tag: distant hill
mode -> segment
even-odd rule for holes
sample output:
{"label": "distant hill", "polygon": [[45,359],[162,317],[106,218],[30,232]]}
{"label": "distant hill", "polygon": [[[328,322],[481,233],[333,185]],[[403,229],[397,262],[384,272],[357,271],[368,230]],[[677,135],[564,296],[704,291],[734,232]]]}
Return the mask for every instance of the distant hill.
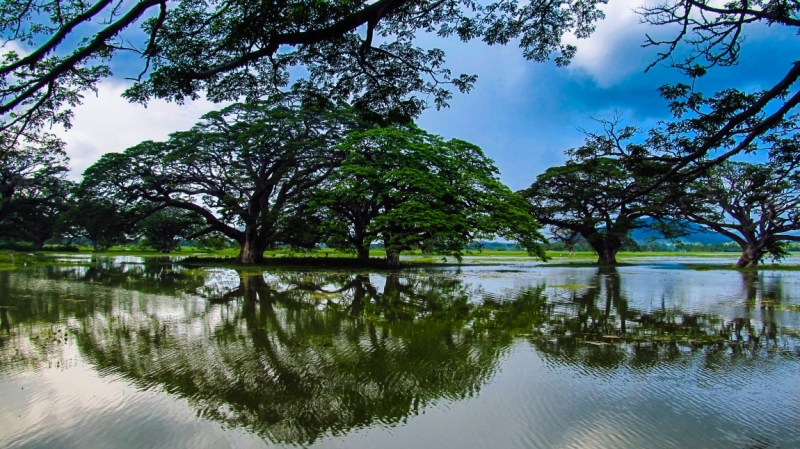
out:
{"label": "distant hill", "polygon": [[[687,227],[691,230],[691,234],[680,238],[676,239],[687,243],[716,244],[724,244],[732,241],[728,237],[695,224],[689,223]],[[660,233],[646,228],[644,229],[636,229],[631,234],[633,239],[638,243],[645,243],[648,238],[656,237],[661,242],[665,241]],[[648,223],[652,222],[652,219],[643,219]]]}

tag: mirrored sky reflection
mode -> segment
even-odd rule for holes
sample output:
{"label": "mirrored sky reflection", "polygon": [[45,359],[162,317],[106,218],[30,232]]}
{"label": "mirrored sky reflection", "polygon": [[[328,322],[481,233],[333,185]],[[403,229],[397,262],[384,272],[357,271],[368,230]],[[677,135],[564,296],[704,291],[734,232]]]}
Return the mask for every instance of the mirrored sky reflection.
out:
{"label": "mirrored sky reflection", "polygon": [[273,270],[262,272],[187,268],[171,262],[131,258],[64,261],[55,266],[0,273],[0,446],[5,447],[429,447],[655,448],[674,447],[794,447],[800,436],[800,271],[767,271],[687,270],[678,259],[661,259],[615,268],[539,266],[521,263],[407,271],[401,273]]}

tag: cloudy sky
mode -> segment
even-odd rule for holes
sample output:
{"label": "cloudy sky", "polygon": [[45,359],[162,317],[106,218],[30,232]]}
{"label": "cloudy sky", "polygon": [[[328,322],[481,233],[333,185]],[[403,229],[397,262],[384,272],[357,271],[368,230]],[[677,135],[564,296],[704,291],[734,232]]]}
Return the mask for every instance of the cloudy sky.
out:
{"label": "cloudy sky", "polygon": [[[468,95],[456,93],[449,109],[426,111],[417,123],[426,130],[450,138],[455,137],[477,143],[498,165],[503,181],[515,190],[527,187],[545,168],[563,163],[563,151],[582,142],[583,136],[579,129],[597,129],[593,118],[608,118],[620,113],[627,123],[645,128],[670,117],[665,101],[658,96],[657,89],[662,84],[685,81],[675,70],[660,66],[644,74],[644,70],[655,58],[655,50],[640,47],[646,33],[666,33],[640,23],[633,10],[647,0],[612,0],[604,7],[607,17],[588,40],[577,41],[578,54],[570,67],[558,68],[552,63],[527,62],[515,46],[489,47],[479,42],[466,43],[433,39],[421,45],[444,48],[452,72],[478,74],[477,87]],[[63,134],[76,178],[103,153],[123,150],[143,140],[164,140],[171,132],[191,127],[203,113],[216,108],[212,103],[198,101],[181,106],[153,100],[147,107],[127,103],[119,95],[129,83],[122,79],[110,79],[101,84],[98,96],[88,95],[83,105],[76,108],[73,128]],[[797,37],[790,29],[760,27],[750,29],[740,65],[716,70],[702,80],[701,88],[708,93],[732,87],[749,90],[769,87],[783,77],[791,62],[796,59]]]}

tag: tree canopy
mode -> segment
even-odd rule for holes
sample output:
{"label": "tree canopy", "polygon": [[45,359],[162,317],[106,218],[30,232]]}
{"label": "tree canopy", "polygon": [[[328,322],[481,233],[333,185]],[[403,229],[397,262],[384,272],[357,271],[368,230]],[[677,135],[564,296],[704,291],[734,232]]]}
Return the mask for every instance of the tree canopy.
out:
{"label": "tree canopy", "polygon": [[[594,23],[604,16],[597,8],[604,0],[514,2],[505,0],[484,4],[468,0],[293,1],[276,3],[245,0],[205,2],[189,0],[85,1],[77,0],[6,0],[0,10],[0,37],[12,44],[4,54],[0,74],[0,116],[5,116],[0,129],[37,129],[56,123],[68,126],[72,115],[68,108],[80,103],[83,92],[95,90],[99,81],[112,75],[111,67],[124,58],[125,75],[135,80],[124,95],[132,101],[145,102],[154,97],[181,102],[203,94],[212,101],[252,100],[294,87],[332,99],[349,101],[357,107],[407,119],[416,116],[426,105],[428,95],[438,108],[447,104],[451,86],[466,93],[477,79],[473,74],[453,75],[446,66],[443,50],[416,46],[417,35],[422,33],[465,40],[480,39],[490,45],[518,42],[526,58],[541,62],[553,56],[559,65],[567,64],[577,49],[561,40],[568,32],[584,39],[594,30]],[[305,75],[292,82],[290,73],[294,67],[303,67]]]}
{"label": "tree canopy", "polygon": [[151,247],[163,253],[169,253],[180,245],[181,241],[193,236],[204,227],[205,221],[195,212],[172,207],[168,207],[154,212],[138,222],[136,228],[137,232],[142,239],[142,246]]}
{"label": "tree canopy", "polygon": [[115,245],[124,243],[127,239],[126,235],[133,227],[126,212],[119,205],[110,199],[97,197],[85,193],[73,198],[73,202],[67,210],[59,216],[56,226],[56,235],[63,239],[71,241],[84,238],[90,240],[93,252],[104,251]]}
{"label": "tree canopy", "polygon": [[[584,146],[566,151],[569,158],[565,165],[546,169],[528,189],[521,193],[533,204],[533,216],[543,224],[579,233],[598,254],[598,263],[616,263],[616,254],[630,238],[629,234],[632,229],[654,226],[670,235],[679,231],[664,220],[671,191],[663,187],[658,190],[651,190],[647,195],[635,194],[641,185],[647,185],[653,175],[635,164],[643,150],[642,145],[631,140],[640,132],[634,127],[618,127],[618,122],[604,122],[604,133],[588,134]],[[656,222],[640,220],[646,217],[656,218]]]}
{"label": "tree canopy", "polygon": [[40,142],[32,142],[26,139],[17,139],[6,132],[0,132],[0,140],[4,143],[0,149],[0,237],[30,242],[39,247],[52,236],[57,212],[66,209],[67,197],[73,184],[66,180],[67,165],[68,161],[61,142],[49,135],[44,135]]}
{"label": "tree canopy", "polygon": [[800,29],[800,5],[792,0],[733,1],[721,4],[707,0],[667,0],[655,5],[642,7],[638,11],[644,22],[653,25],[670,27],[675,31],[668,38],[656,38],[648,35],[644,46],[660,49],[658,56],[648,69],[666,60],[691,78],[691,83],[674,83],[663,86],[660,90],[663,97],[669,101],[675,120],[652,131],[657,142],[647,160],[661,163],[661,176],[654,177],[649,186],[642,186],[641,190],[680,178],[689,180],[702,175],[705,170],[738,154],[756,151],[778,136],[796,135],[797,125],[796,109],[800,101],[798,82],[800,75],[800,60],[793,61],[784,75],[776,74],[772,87],[750,92],[737,88],[728,88],[710,95],[695,90],[695,81],[713,67],[739,65],[742,46],[747,38],[747,30],[759,24],[783,29],[795,37]]}
{"label": "tree canopy", "polygon": [[304,233],[310,224],[300,216],[310,189],[326,178],[341,160],[341,153],[334,148],[344,131],[357,123],[345,110],[320,109],[298,103],[294,97],[281,97],[277,100],[235,105],[208,114],[191,130],[173,134],[167,142],[144,142],[121,153],[107,154],[86,171],[84,183],[98,193],[127,203],[143,201],[156,207],[175,207],[196,213],[206,221],[206,227],[194,236],[216,231],[238,242],[241,246],[240,261],[250,263],[260,262],[265,249],[276,244],[314,245]]}
{"label": "tree canopy", "polygon": [[497,169],[476,145],[457,139],[445,140],[411,125],[372,129],[349,134],[340,146],[345,155],[341,165],[316,190],[312,203],[321,211],[326,232],[333,246],[356,249],[361,259],[369,258],[369,245],[376,240],[383,241],[390,267],[399,265],[399,252],[422,246],[452,255],[459,259],[466,246],[480,239],[502,238],[517,241],[532,254],[544,259],[544,253],[539,243],[545,241],[525,202],[499,181]]}
{"label": "tree canopy", "polygon": [[794,232],[800,230],[800,173],[793,167],[784,167],[773,164],[757,164],[728,161],[708,171],[707,175],[691,184],[686,195],[678,199],[678,207],[683,216],[731,239],[742,248],[742,254],[736,265],[743,268],[756,266],[768,254],[777,259],[787,256],[785,243],[800,240]]}

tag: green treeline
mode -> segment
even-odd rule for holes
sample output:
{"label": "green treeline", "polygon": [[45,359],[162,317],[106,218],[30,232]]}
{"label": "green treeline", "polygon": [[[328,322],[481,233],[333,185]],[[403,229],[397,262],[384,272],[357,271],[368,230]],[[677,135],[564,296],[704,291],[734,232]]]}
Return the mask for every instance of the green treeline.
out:
{"label": "green treeline", "polygon": [[[621,126],[619,121],[601,121],[603,132],[596,134],[588,133],[584,146],[566,151],[568,159],[564,166],[549,168],[527,189],[521,193],[529,199],[534,208],[533,214],[539,222],[551,227],[554,238],[570,249],[583,242],[598,254],[598,263],[616,263],[616,254],[624,247],[637,247],[630,237],[633,230],[646,228],[657,232],[666,239],[678,239],[700,229],[719,233],[733,241],[741,252],[738,267],[755,267],[766,255],[778,260],[788,255],[789,244],[800,241],[800,181],[798,139],[795,117],[751,144],[751,151],[761,150],[768,155],[765,163],[734,162],[730,160],[704,158],[686,170],[678,170],[674,162],[695,149],[698,138],[720,125],[719,121],[688,119],[664,125],[646,131],[630,126]],[[744,99],[732,95],[715,106],[731,108]]]}
{"label": "green treeline", "polygon": [[592,248],[601,264],[616,263],[617,251],[654,247],[656,238],[643,245],[632,240],[631,231],[646,228],[673,242],[699,229],[727,236],[741,250],[740,267],[753,267],[765,257],[783,258],[800,230],[800,174],[796,135],[791,127],[767,134],[761,141],[768,144],[768,161],[758,164],[724,160],[693,171],[675,171],[673,161],[684,151],[686,141],[699,133],[695,120],[676,130],[665,126],[648,131],[604,121],[602,134],[588,134],[584,145],[567,151],[567,164],[544,171],[528,189],[515,193],[499,181],[499,171],[476,145],[457,139],[445,140],[408,123],[383,123],[346,104],[310,103],[294,93],[248,103],[238,103],[208,114],[190,130],[173,133],[166,142],[145,141],[120,153],[107,153],[86,170],[80,184],[65,180],[66,160],[61,149],[21,148],[14,154],[25,182],[2,205],[0,220],[5,241],[29,242],[35,250],[48,241],[64,245],[90,241],[95,252],[129,241],[167,253],[188,239],[205,248],[239,247],[238,263],[261,263],[265,251],[280,248],[311,249],[321,246],[354,253],[360,261],[368,262],[370,245],[379,244],[385,249],[387,267],[398,267],[400,253],[411,250],[449,255],[459,260],[465,250],[480,249],[483,241],[498,239],[513,242],[533,256],[545,260],[543,225],[549,226],[550,248]]}
{"label": "green treeline", "polygon": [[237,243],[240,263],[261,263],[264,251],[280,247],[313,248],[321,244],[336,249],[355,252],[360,259],[369,259],[369,245],[379,241],[385,248],[389,267],[399,266],[400,252],[418,248],[460,257],[467,245],[498,237],[516,242],[534,256],[545,258],[541,244],[546,241],[531,213],[531,205],[500,182],[497,168],[478,146],[457,139],[445,140],[409,124],[383,125],[367,119],[347,105],[308,106],[298,96],[280,95],[270,100],[235,104],[207,115],[191,130],[175,133],[165,142],[146,141],[121,153],[109,153],[85,171],[82,182],[76,185],[52,176],[66,194],[58,197],[59,212],[38,218],[50,221],[51,232],[31,240],[40,245],[50,238],[67,243],[87,238],[96,251],[133,239],[166,253],[185,240],[221,238]]}
{"label": "green treeline", "polygon": [[[569,248],[582,244],[597,252],[599,263],[615,263],[618,250],[634,246],[630,231],[647,227],[672,240],[687,234],[687,223],[727,236],[740,248],[740,267],[753,267],[766,257],[781,259],[798,236],[797,180],[800,60],[773,75],[773,86],[754,90],[752,80],[711,93],[700,92],[698,82],[709,70],[737,64],[748,31],[763,24],[796,39],[800,7],[794,0],[717,5],[704,1],[677,0],[636,10],[645,25],[668,32],[648,34],[645,46],[658,49],[650,66],[669,61],[677,80],[659,88],[673,116],[647,130],[622,125],[620,120],[601,121],[599,132],[588,131],[585,145],[566,151],[567,163],[537,176],[528,189],[514,193],[498,181],[498,170],[476,145],[456,139],[446,140],[417,128],[413,123],[427,107],[446,108],[454,90],[467,94],[477,82],[477,74],[452,74],[443,50],[420,43],[417,34],[497,45],[518,44],[526,60],[568,65],[579,49],[562,37],[591,38],[606,2],[488,2],[420,0],[257,2],[252,0],[208,2],[139,0],[122,5],[102,0],[95,3],[73,0],[5,0],[0,11],[0,31],[5,43],[0,66],[0,245],[39,249],[47,242],[65,245],[90,242],[96,252],[132,240],[167,253],[186,240],[208,249],[238,246],[240,263],[259,263],[266,249],[278,247],[311,248],[321,244],[352,252],[364,260],[373,241],[385,245],[388,266],[398,266],[400,253],[414,248],[460,257],[465,248],[493,238],[516,242],[533,256],[544,258],[545,235]],[[174,133],[166,142],[143,142],[118,154],[106,154],[87,170],[81,183],[68,182],[65,144],[51,129],[71,127],[74,107],[112,73],[111,66],[132,81],[122,96],[145,105],[154,98],[182,102],[203,96],[214,103],[237,103],[207,115],[191,129]],[[732,162],[741,155],[756,155],[759,163]]]}

